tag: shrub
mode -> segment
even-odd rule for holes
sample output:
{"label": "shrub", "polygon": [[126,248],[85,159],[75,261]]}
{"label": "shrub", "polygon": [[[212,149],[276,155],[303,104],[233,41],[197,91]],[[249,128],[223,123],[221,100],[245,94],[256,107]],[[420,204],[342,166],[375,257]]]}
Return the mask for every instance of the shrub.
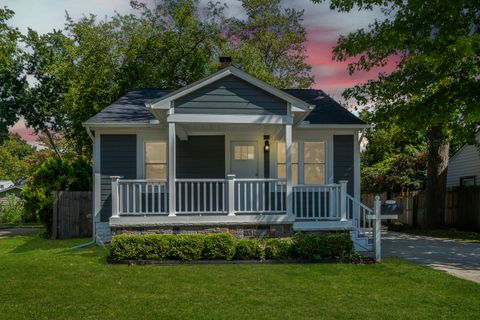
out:
{"label": "shrub", "polygon": [[296,257],[302,259],[309,259],[316,260],[324,258],[342,258],[350,256],[354,251],[354,246],[348,233],[330,233],[310,234],[298,233],[294,235],[293,242],[293,252]]}
{"label": "shrub", "polygon": [[0,223],[20,223],[24,214],[24,210],[22,201],[13,194],[9,194],[5,199],[3,204],[0,204]]}
{"label": "shrub", "polygon": [[206,235],[204,241],[204,246],[203,257],[207,259],[223,259],[230,260],[234,257],[235,251],[236,240],[231,234],[225,233],[220,234],[214,234]]}
{"label": "shrub", "polygon": [[204,245],[204,237],[195,235],[158,235],[154,234],[144,235],[122,234],[112,238],[110,254],[113,259],[120,260],[166,260],[168,259],[185,261],[201,259]]}
{"label": "shrub", "polygon": [[322,234],[297,234],[292,238],[270,239],[247,239],[237,240],[230,234],[188,235],[159,235],[153,234],[141,235],[127,234],[117,235],[112,238],[110,249],[110,257],[115,260],[180,260],[184,261],[206,259],[216,259],[229,260],[233,258],[243,260],[250,259],[261,260],[265,259],[282,260],[293,258],[315,260],[325,258],[339,258],[354,262],[358,261],[359,257],[355,255],[352,241],[347,233],[326,233]]}
{"label": "shrub", "polygon": [[281,260],[285,260],[290,258],[293,256],[292,251],[293,246],[293,242],[292,238],[269,238],[264,240],[263,239],[263,243],[265,254],[265,259]]}
{"label": "shrub", "polygon": [[262,248],[260,241],[257,239],[243,239],[237,241],[235,251],[235,259],[244,260],[265,260],[265,251],[263,246]]}

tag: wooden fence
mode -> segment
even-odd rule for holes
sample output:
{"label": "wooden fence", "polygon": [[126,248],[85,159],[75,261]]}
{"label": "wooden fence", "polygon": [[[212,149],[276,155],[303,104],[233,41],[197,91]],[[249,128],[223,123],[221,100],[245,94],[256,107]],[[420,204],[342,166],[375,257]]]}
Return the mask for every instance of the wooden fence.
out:
{"label": "wooden fence", "polygon": [[92,236],[92,191],[60,191],[53,194],[54,198],[53,224],[52,228],[53,238],[60,239],[86,237]]}
{"label": "wooden fence", "polygon": [[[474,187],[457,187],[447,188],[444,218],[444,222],[445,226],[458,228],[464,230],[475,230],[480,231],[480,186]],[[399,216],[399,221],[413,227],[422,227],[422,223],[425,209],[425,192],[421,190],[419,191],[409,191],[401,193],[392,193],[388,199],[386,193],[380,194],[382,201],[390,199],[394,200],[403,206],[403,215]],[[362,201],[372,208],[374,200],[374,194],[362,194]]]}

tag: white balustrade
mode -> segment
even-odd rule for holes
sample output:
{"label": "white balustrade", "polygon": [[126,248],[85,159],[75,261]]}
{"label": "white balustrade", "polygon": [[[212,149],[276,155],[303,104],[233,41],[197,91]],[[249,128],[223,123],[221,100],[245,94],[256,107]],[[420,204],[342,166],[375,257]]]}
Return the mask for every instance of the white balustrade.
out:
{"label": "white balustrade", "polygon": [[362,203],[358,201],[351,196],[347,194],[346,208],[347,214],[347,218],[352,220],[352,224],[355,229],[362,235],[369,237],[373,236],[372,235],[372,221],[367,217],[373,214],[373,210]]}
{"label": "white balustrade", "polygon": [[234,196],[235,200],[234,207],[235,212],[240,213],[286,213],[286,179],[266,179],[268,178],[246,179],[241,179],[234,179]]}
{"label": "white balustrade", "polygon": [[340,220],[341,216],[341,186],[338,184],[331,184],[327,185],[299,185],[293,186],[293,210],[297,220]]}
{"label": "white balustrade", "polygon": [[[168,186],[166,180],[121,180],[121,179],[114,182],[118,184],[117,189],[118,190],[112,189],[112,203],[116,198],[117,200],[118,215],[152,214],[162,214],[168,212]],[[117,191],[117,195],[115,198],[115,191]]]}
{"label": "white balustrade", "polygon": [[176,214],[189,213],[201,214],[204,213],[223,213],[227,212],[227,207],[226,203],[227,199],[226,183],[226,179],[176,179]]}

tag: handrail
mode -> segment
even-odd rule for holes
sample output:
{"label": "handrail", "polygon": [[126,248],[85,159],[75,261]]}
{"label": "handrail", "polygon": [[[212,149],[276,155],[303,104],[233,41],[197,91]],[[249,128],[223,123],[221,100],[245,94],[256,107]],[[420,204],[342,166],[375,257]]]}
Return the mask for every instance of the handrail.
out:
{"label": "handrail", "polygon": [[120,183],[124,182],[122,183],[166,183],[167,181],[167,179],[119,179],[118,182]]}
{"label": "handrail", "polygon": [[190,179],[190,178],[178,178],[174,180],[177,182],[225,182],[225,179],[217,179],[219,178],[214,179],[210,179],[194,178]]}
{"label": "handrail", "polygon": [[[350,195],[347,194],[347,209],[350,214],[350,209],[352,209],[352,225],[353,229],[366,236],[370,238],[373,238],[372,232],[373,228],[371,219],[367,218],[373,214],[373,209],[370,208]],[[352,205],[350,207],[350,201]]]}
{"label": "handrail", "polygon": [[240,181],[257,182],[286,182],[286,179],[280,178],[235,178],[236,181]]}

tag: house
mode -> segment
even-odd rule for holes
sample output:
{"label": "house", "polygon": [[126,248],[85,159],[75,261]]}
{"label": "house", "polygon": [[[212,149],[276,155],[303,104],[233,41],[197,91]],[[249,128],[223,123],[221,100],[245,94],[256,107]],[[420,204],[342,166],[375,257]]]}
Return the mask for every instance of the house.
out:
{"label": "house", "polygon": [[0,180],[0,191],[6,189],[10,188],[10,187],[14,186],[14,183],[10,180]]}
{"label": "house", "polygon": [[279,90],[232,66],[227,66],[212,75],[177,90],[161,89],[140,89],[131,91],[84,123],[94,143],[94,201],[95,233],[98,239],[108,240],[110,235],[125,232],[182,233],[230,232],[239,237],[264,236],[286,236],[295,231],[349,230],[358,246],[368,247],[369,222],[365,217],[371,210],[360,203],[360,169],[359,134],[367,125],[320,90],[310,89]]}
{"label": "house", "polygon": [[5,188],[2,188],[0,184],[0,209],[7,201],[7,197],[12,194],[18,199],[20,198],[20,194],[22,190],[22,188],[18,186],[15,186],[12,182],[12,184]]}
{"label": "house", "polygon": [[[473,186],[480,185],[480,152],[476,145],[464,145],[460,150],[453,155],[449,161],[447,176],[447,187],[464,186]],[[480,131],[476,135],[476,141],[480,143]]]}

